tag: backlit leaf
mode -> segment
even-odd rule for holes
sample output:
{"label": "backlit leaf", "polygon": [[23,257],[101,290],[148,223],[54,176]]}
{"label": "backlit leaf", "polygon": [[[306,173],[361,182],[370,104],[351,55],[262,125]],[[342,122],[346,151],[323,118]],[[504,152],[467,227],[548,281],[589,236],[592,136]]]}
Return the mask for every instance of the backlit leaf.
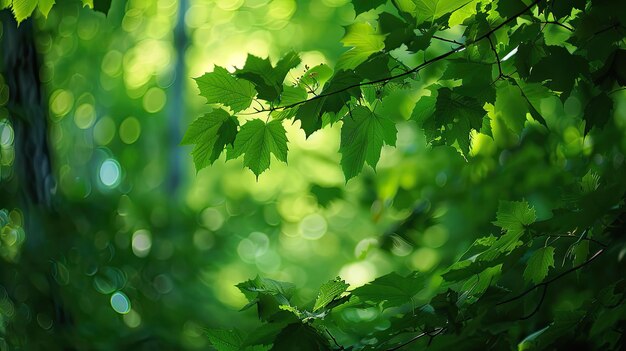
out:
{"label": "backlit leaf", "polygon": [[244,341],[244,334],[237,330],[231,330],[211,329],[207,331],[207,335],[212,345],[219,351],[239,351],[242,349],[242,345]]}
{"label": "backlit leaf", "polygon": [[346,179],[348,180],[359,174],[365,162],[374,168],[378,162],[383,145],[395,145],[397,131],[394,122],[371,111],[367,107],[361,106],[357,106],[348,116],[344,117],[341,135],[340,151],[342,155],[341,163]]}
{"label": "backlit leaf", "polygon": [[38,0],[13,0],[12,7],[11,7],[16,20],[18,24],[27,18],[31,16],[32,13],[38,4]]}
{"label": "backlit leaf", "polygon": [[280,120],[275,120],[265,123],[258,119],[249,121],[242,126],[235,139],[232,158],[236,158],[244,154],[244,165],[253,171],[257,177],[264,171],[269,168],[270,162],[270,154],[272,154],[280,161],[286,162],[288,150],[286,132]]}
{"label": "backlit leaf", "polygon": [[206,73],[202,76],[195,78],[198,87],[200,91],[200,95],[206,98],[208,103],[220,103],[229,107],[235,112],[243,110],[249,107],[253,98],[256,94],[253,84],[245,80],[235,78],[225,69],[215,65],[213,72]]}
{"label": "backlit leaf", "polygon": [[182,145],[189,144],[196,144],[192,152],[196,170],[199,170],[215,162],[227,145],[233,145],[237,131],[238,123],[237,119],[221,109],[217,109],[199,118],[190,125],[181,143]]}
{"label": "backlit leaf", "polygon": [[413,297],[424,288],[425,284],[424,279],[419,274],[414,273],[404,277],[394,272],[383,276],[367,284],[352,291],[352,295],[357,296],[362,301],[370,301],[372,302],[385,301],[384,305],[387,307],[397,306],[412,302]]}
{"label": "backlit leaf", "polygon": [[349,285],[339,278],[334,279],[325,283],[321,286],[314,304],[313,311],[316,311],[324,307],[345,292]]}
{"label": "backlit leaf", "polygon": [[377,52],[381,51],[384,47],[384,41],[385,37],[372,27],[369,23],[358,22],[346,27],[346,34],[341,40],[344,46],[351,47],[348,51],[342,54],[339,59],[336,66],[336,70],[354,69],[360,64],[366,61],[368,57]]}

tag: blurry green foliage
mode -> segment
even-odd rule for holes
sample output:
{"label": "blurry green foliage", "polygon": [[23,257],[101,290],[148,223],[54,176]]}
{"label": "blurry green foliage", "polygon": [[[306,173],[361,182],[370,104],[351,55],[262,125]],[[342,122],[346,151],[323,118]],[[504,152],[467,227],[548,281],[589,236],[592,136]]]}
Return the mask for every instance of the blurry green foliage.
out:
{"label": "blurry green foliage", "polygon": [[[20,131],[14,129],[17,112],[5,106],[12,93],[0,78],[0,208],[21,210],[1,211],[3,267],[0,272],[0,347],[26,349],[204,349],[231,350],[354,349],[474,349],[478,345],[499,349],[615,349],[624,343],[624,190],[625,117],[624,72],[624,6],[611,1],[558,1],[330,0],[92,1],[58,1],[50,10],[48,1],[1,1],[19,20],[36,22],[36,46],[44,61],[39,73],[45,93],[56,194],[53,209],[41,209],[24,195],[24,180],[18,179]],[[190,146],[191,158],[177,152],[180,142]],[[177,132],[181,125],[190,125],[184,137]]]}

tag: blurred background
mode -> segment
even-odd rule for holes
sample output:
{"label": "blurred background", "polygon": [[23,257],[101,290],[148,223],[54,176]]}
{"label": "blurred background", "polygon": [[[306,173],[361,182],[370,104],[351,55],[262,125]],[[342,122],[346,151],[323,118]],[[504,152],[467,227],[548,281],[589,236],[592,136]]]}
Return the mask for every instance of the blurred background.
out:
{"label": "blurred background", "polygon": [[[378,110],[398,122],[398,147],[385,147],[376,173],[370,168],[346,184],[339,163],[339,124],[305,138],[303,131],[287,122],[289,149],[288,165],[272,160],[272,167],[256,180],[252,172],[244,170],[240,159],[224,163],[224,156],[212,166],[195,173],[189,147],[178,146],[187,125],[210,108],[199,95],[193,79],[219,65],[230,69],[243,66],[248,53],[276,60],[291,49],[301,53],[303,63],[287,77],[293,81],[308,67],[327,62],[331,67],[345,49],[341,46],[342,27],[354,21],[355,13],[349,0],[298,1],[294,0],[132,0],[114,1],[107,17],[76,2],[62,2],[54,6],[47,19],[37,13],[34,24],[36,46],[43,62],[39,73],[49,110],[48,133],[56,195],[54,202],[56,217],[28,229],[29,213],[19,206],[15,168],[15,134],[5,107],[0,109],[0,166],[2,222],[0,301],[0,328],[4,342],[49,350],[66,345],[95,349],[200,349],[209,347],[203,328],[235,326],[248,329],[257,323],[255,311],[237,312],[247,301],[234,285],[257,275],[297,284],[296,304],[313,300],[320,284],[339,275],[354,287],[394,270],[431,272],[453,261],[494,216],[499,198],[526,196],[544,218],[557,164],[548,164],[540,148],[519,154],[507,171],[509,176],[488,181],[484,176],[498,164],[495,146],[485,141],[470,165],[452,146],[427,150],[424,135],[409,118],[420,89],[395,91]],[[526,162],[546,163],[540,179],[531,173],[521,180]],[[425,84],[438,78],[445,67],[435,65],[420,73]],[[347,321],[387,322],[362,312],[346,315]],[[9,89],[0,78],[0,105],[7,103]],[[420,58],[404,55],[405,64],[412,66]],[[448,50],[450,43],[433,43],[435,49]]]}

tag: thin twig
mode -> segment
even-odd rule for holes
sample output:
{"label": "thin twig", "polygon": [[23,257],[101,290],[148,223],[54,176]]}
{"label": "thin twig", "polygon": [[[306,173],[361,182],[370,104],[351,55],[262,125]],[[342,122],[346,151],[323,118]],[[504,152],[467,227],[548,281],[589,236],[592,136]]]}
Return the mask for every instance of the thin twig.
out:
{"label": "thin twig", "polygon": [[339,344],[336,339],[330,332],[328,329],[329,328],[325,328],[326,333],[327,333],[335,344],[339,349],[340,350],[344,350],[344,347]]}
{"label": "thin twig", "polygon": [[410,67],[409,67],[404,63],[397,58],[390,54],[389,53],[389,57],[395,61],[403,68],[403,72],[410,70]]}
{"label": "thin twig", "polygon": [[433,35],[432,38],[435,39],[446,42],[452,43],[458,45],[464,45],[464,44],[455,40],[444,38],[439,36]]}
{"label": "thin twig", "polygon": [[584,237],[580,238],[576,236],[570,235],[549,235],[550,237],[563,238],[569,238],[581,240],[586,240],[594,243],[604,248],[605,248],[609,245],[607,245],[595,239],[587,237]]}
{"label": "thin twig", "polygon": [[592,37],[603,33],[609,30],[618,28],[621,25],[618,23],[611,24],[612,25],[600,30],[596,31]]}
{"label": "thin twig", "polygon": [[401,344],[391,348],[390,348],[385,351],[393,351],[398,350],[416,341],[425,336],[427,336],[431,337],[431,339],[440,334],[447,328],[444,327],[440,327],[442,328],[434,328],[436,329],[430,332],[424,332],[417,335],[405,342]]}
{"label": "thin twig", "polygon": [[621,88],[617,88],[613,90],[606,94],[609,95],[610,95],[619,91],[626,90],[626,87],[619,87]]}
{"label": "thin twig", "polygon": [[593,261],[605,251],[605,249],[602,249],[597,252],[590,258],[586,261],[563,272],[551,279],[533,286],[516,296],[503,301],[497,303],[496,306],[502,305],[520,299],[536,289],[542,286],[546,286],[568,274],[573,272],[585,266]]}
{"label": "thin twig", "polygon": [[444,59],[471,46],[488,37],[529,10],[542,1],[543,0],[535,0],[529,5],[511,17],[507,19],[486,33],[469,42],[460,45],[456,48],[425,61],[412,69],[408,70],[408,71],[371,81],[358,83],[330,92],[320,94],[305,100],[283,106],[275,107],[258,111],[261,112],[271,112],[278,109],[283,109],[292,108],[306,103],[350,90],[350,89],[359,88],[363,86],[374,85],[380,83],[385,83],[389,81],[408,76],[419,71],[428,66],[434,63]]}
{"label": "thin twig", "polygon": [[556,21],[546,21],[540,23],[548,24],[552,24],[557,25],[568,30],[568,31],[573,32],[575,31],[575,29],[571,27],[566,25],[563,23]]}
{"label": "thin twig", "polygon": [[488,36],[487,38],[489,42],[491,48],[496,57],[499,74],[498,79],[497,77],[496,81],[504,77],[509,77],[505,75],[504,75],[502,70],[501,61],[498,54],[496,49],[490,37]]}
{"label": "thin twig", "polygon": [[520,320],[525,320],[530,318],[538,312],[545,299],[546,294],[548,286],[549,285],[543,285],[543,288],[541,297],[538,304],[532,312],[526,316],[520,318]]}

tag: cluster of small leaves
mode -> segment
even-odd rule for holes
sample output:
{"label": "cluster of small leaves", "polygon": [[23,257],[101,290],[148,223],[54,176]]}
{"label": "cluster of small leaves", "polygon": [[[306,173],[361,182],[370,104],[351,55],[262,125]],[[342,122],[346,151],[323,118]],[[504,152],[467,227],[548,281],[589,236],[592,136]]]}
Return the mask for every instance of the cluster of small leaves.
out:
{"label": "cluster of small leaves", "polygon": [[[541,150],[548,160],[528,159],[559,164],[563,173],[559,199],[536,208],[531,200],[502,199],[493,220],[456,262],[429,275],[415,273],[404,276],[394,272],[352,290],[339,278],[325,283],[309,306],[292,305],[293,285],[260,278],[238,285],[266,324],[246,336],[236,331],[210,331],[210,339],[217,349],[325,350],[330,349],[378,350],[419,349],[419,345],[441,350],[486,348],[501,349],[545,349],[567,339],[571,348],[614,349],[625,343],[626,285],[623,279],[607,276],[602,284],[589,283],[585,286],[597,297],[582,296],[584,304],[563,309],[564,292],[554,287],[555,281],[581,284],[577,279],[593,264],[615,264],[623,240],[626,185],[619,174],[623,171],[623,129],[611,118],[616,112],[615,96],[626,84],[626,5],[612,1],[502,0],[375,0],[354,2],[357,18],[347,29],[342,43],[351,48],[338,59],[334,72],[326,66],[309,67],[295,84],[285,84],[286,74],[300,64],[296,54],[290,52],[275,64],[250,55],[244,67],[231,72],[219,67],[197,79],[199,90],[209,103],[222,105],[193,123],[183,142],[195,145],[193,156],[198,170],[214,162],[225,148],[229,159],[244,155],[244,162],[257,176],[270,166],[270,153],[283,162],[287,160],[287,142],[282,124],[287,120],[299,121],[307,137],[327,125],[341,122],[340,161],[347,180],[357,175],[366,163],[375,168],[383,145],[396,144],[396,121],[375,111],[395,89],[415,92],[418,98],[410,118],[420,126],[431,146],[454,147],[470,167],[486,160],[492,165],[502,164],[519,150]],[[248,109],[267,116],[269,123],[255,118],[240,126],[241,111]],[[423,62],[411,68],[399,58],[410,54]],[[420,80],[423,69],[436,78],[431,84]],[[544,301],[561,307],[546,310]]]}
{"label": "cluster of small leaves", "polygon": [[[552,323],[518,341],[507,336],[507,327],[533,316],[541,306],[547,289],[550,284],[588,265],[603,253],[605,246],[584,234],[567,236],[575,242],[568,242],[566,246],[549,244],[544,240],[546,236],[535,233],[534,226],[548,224],[536,222],[535,210],[525,201],[519,202],[501,202],[494,224],[502,230],[498,233],[477,239],[465,255],[434,278],[417,272],[404,276],[394,272],[384,275],[365,285],[352,289],[339,277],[324,283],[320,288],[315,300],[305,306],[294,306],[291,301],[295,288],[293,284],[259,277],[237,285],[249,302],[242,310],[255,306],[259,317],[265,324],[248,334],[238,330],[211,329],[207,331],[211,343],[218,351],[239,350],[328,350],[332,349],[379,350],[414,349],[412,344],[423,338],[435,349],[445,350],[452,346],[460,347],[468,340],[481,345],[493,338],[500,347],[526,349],[542,349],[556,343],[561,337],[576,338],[575,331],[579,328],[591,328],[593,336],[588,339],[601,344],[619,345],[619,334],[608,340],[602,332],[625,317],[626,309],[621,303],[626,293],[626,281],[621,279],[602,289],[602,296],[583,309],[556,313]],[[342,320],[355,311],[371,314],[370,318],[386,319],[390,321],[383,327],[369,331],[355,340],[351,328],[343,325]],[[516,293],[502,284],[520,277],[522,271],[525,291]],[[564,265],[556,272],[554,258],[558,246],[560,255],[574,251],[576,256],[565,254],[564,260],[570,260],[571,269]],[[536,306],[524,306],[524,297],[542,289],[543,294]],[[594,255],[589,255],[589,242],[601,248]],[[485,333],[481,342],[473,335],[478,329]],[[429,285],[436,280],[443,282],[433,290]],[[607,230],[600,225],[596,230]],[[535,248],[537,242],[543,243]]]}
{"label": "cluster of small leaves", "polygon": [[[46,18],[52,8],[57,2],[57,0],[0,0],[0,10],[10,8],[18,24],[32,16],[36,9]],[[103,13],[107,14],[111,5],[111,0],[81,0],[83,5]]]}
{"label": "cluster of small leaves", "polygon": [[[348,27],[343,43],[353,47],[340,58],[334,73],[327,65],[320,65],[310,68],[305,66],[305,71],[294,84],[284,84],[288,74],[302,63],[299,57],[295,52],[288,53],[274,65],[269,60],[249,55],[243,68],[230,72],[222,67],[216,66],[213,71],[195,79],[201,96],[214,106],[214,110],[192,123],[181,144],[195,144],[192,153],[196,169],[199,170],[215,162],[225,149],[227,160],[244,155],[244,163],[257,177],[269,167],[272,153],[279,161],[287,162],[288,142],[283,124],[285,120],[299,121],[307,137],[327,125],[343,121],[341,140],[342,166],[347,180],[359,174],[365,163],[375,167],[378,162],[383,145],[395,145],[397,131],[394,121],[376,113],[374,109],[361,103],[363,95],[359,86],[364,79],[372,76],[365,70],[361,76],[355,69],[366,70],[364,63],[375,64],[367,61],[370,56],[384,48],[383,35],[376,33],[371,25],[363,23]],[[246,109],[255,109],[257,113],[265,113],[268,119],[252,119],[239,126],[239,120]]]}

